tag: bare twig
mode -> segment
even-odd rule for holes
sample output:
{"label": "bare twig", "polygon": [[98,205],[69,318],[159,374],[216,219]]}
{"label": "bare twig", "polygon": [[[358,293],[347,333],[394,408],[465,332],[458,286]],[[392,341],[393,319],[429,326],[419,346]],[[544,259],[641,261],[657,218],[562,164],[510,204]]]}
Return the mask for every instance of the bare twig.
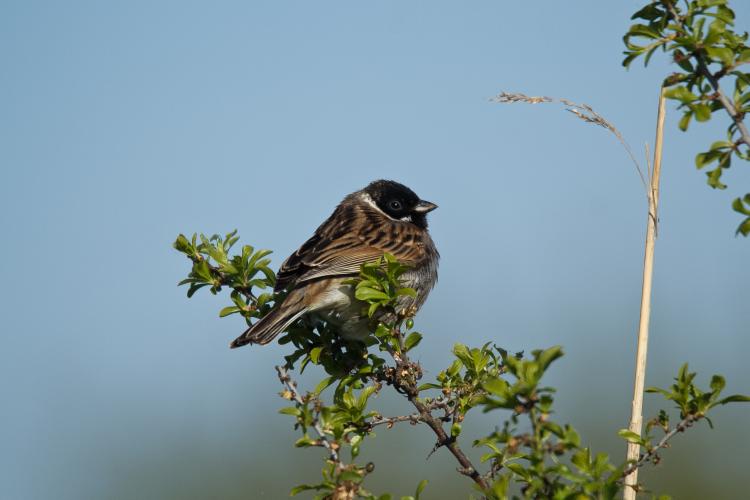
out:
{"label": "bare twig", "polygon": [[558,102],[566,106],[566,110],[570,112],[583,121],[597,125],[611,132],[618,140],[624,148],[633,163],[648,197],[648,190],[646,178],[640,165],[627,142],[617,128],[587,104],[580,104],[564,98],[557,98],[545,96],[530,96],[520,93],[514,93],[502,92],[490,99],[490,101],[498,103],[512,103],[523,102],[531,104]]}
{"label": "bare twig", "polygon": [[[653,174],[650,179],[649,202],[649,208],[644,259],[642,293],[638,334],[635,372],[631,416],[629,430],[640,435],[642,424],[643,393],[645,382],[649,329],[654,253],[658,215],[658,202],[663,139],[663,129],[666,111],[666,89],[662,86],[659,98],[653,166]],[[638,472],[636,468],[625,477],[624,500],[635,500]],[[637,443],[628,442],[627,460],[632,461],[638,460],[640,447]]]}
{"label": "bare twig", "polygon": [[[286,368],[282,366],[275,366],[279,379],[288,392],[289,399],[293,400],[300,405],[305,405],[305,400],[299,392],[296,386],[296,382],[293,381]],[[318,435],[320,443],[326,448],[329,453],[329,459],[334,462],[338,463],[339,459],[338,452],[326,435],[316,417],[313,420],[313,427]]]}
{"label": "bare twig", "polygon": [[402,422],[408,422],[413,425],[421,422],[420,414],[416,413],[412,413],[414,414],[399,416],[387,417],[383,417],[378,415],[372,418],[368,423],[370,428],[372,428],[381,425],[386,425],[389,429],[397,423]]}

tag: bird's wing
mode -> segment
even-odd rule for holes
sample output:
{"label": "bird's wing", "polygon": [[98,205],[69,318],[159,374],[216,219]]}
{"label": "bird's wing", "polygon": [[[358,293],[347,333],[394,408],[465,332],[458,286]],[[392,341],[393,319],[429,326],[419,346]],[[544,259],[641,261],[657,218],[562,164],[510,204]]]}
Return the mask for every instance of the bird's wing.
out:
{"label": "bird's wing", "polygon": [[380,214],[366,213],[365,209],[351,210],[351,207],[339,207],[329,219],[320,226],[313,236],[283,263],[277,275],[276,291],[317,278],[340,276],[357,276],[362,264],[378,259],[385,253],[392,253],[401,263],[414,265],[426,258],[426,253],[418,228],[405,223],[395,223],[391,220],[387,220]]}

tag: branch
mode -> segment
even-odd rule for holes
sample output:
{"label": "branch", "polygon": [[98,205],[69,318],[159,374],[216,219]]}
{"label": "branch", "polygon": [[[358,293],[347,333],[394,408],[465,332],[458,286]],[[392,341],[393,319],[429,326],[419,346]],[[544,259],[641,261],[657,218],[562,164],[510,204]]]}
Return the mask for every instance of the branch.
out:
{"label": "branch", "polygon": [[667,447],[670,439],[680,432],[683,432],[701,418],[692,415],[688,415],[671,430],[663,436],[659,442],[645,454],[641,454],[638,460],[625,469],[622,474],[623,478],[629,475],[637,469],[642,466],[657,455],[658,450]]}
{"label": "branch", "polygon": [[[289,393],[291,399],[301,405],[305,405],[305,401],[299,392],[296,386],[296,382],[293,381],[286,368],[281,366],[275,366],[279,379]],[[333,445],[325,434],[324,431],[320,425],[317,418],[313,418],[313,426],[323,447],[324,447],[328,450],[330,460],[337,463],[339,462],[339,458],[337,450]]]}
{"label": "branch", "polygon": [[[456,471],[470,478],[483,490],[490,489],[487,481],[477,470],[459,446],[454,438],[448,435],[443,427],[441,419],[432,415],[432,411],[443,405],[426,404],[419,400],[415,374],[421,374],[421,370],[418,364],[411,361],[405,352],[398,353],[388,348],[389,353],[396,363],[396,368],[386,380],[399,392],[405,395],[411,404],[418,410],[418,420],[427,424],[437,437],[437,441],[431,453],[442,446],[447,447],[461,466]],[[394,328],[394,334],[400,336],[400,332],[396,332]]]}
{"label": "branch", "polygon": [[740,132],[742,142],[743,142],[750,148],[750,133],[744,123],[744,113],[738,112],[733,103],[723,92],[720,87],[718,79],[715,74],[712,74],[708,68],[705,56],[701,53],[694,54],[698,65],[698,70],[708,80],[716,94],[719,101],[735,124]]}

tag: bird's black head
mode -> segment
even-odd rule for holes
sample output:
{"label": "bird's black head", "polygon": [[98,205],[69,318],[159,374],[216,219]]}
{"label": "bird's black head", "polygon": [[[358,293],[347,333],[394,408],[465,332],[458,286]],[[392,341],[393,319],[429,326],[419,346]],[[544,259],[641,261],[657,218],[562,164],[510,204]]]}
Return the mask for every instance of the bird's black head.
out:
{"label": "bird's black head", "polygon": [[433,203],[422,200],[409,188],[399,183],[388,180],[378,180],[369,184],[364,190],[381,210],[394,219],[412,223],[424,229],[427,228],[426,214],[438,207]]}

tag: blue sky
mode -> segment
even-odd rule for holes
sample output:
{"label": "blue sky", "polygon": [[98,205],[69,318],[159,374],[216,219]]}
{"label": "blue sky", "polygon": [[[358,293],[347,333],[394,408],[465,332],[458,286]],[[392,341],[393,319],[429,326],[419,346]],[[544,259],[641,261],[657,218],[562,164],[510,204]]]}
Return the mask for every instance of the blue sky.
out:
{"label": "blue sky", "polygon": [[[645,198],[632,165],[615,138],[551,105],[497,105],[487,100],[502,90],[565,97],[589,104],[617,125],[638,154],[652,140],[659,81],[672,68],[658,54],[652,67],[621,68],[622,36],[640,2],[586,2],[325,2],[125,2],[4,2],[0,7],[0,167],[0,214],[6,251],[0,270],[7,283],[0,292],[4,320],[0,386],[6,405],[0,416],[0,487],[9,498],[205,498],[208,491],[226,498],[285,495],[293,483],[316,478],[318,455],[293,451],[290,423],[279,415],[273,367],[286,351],[281,345],[228,351],[227,343],[243,330],[239,318],[218,319],[222,299],[199,295],[189,301],[175,285],[188,271],[188,263],[169,246],[178,233],[239,231],[243,242],[274,250],[276,265],[310,235],[342,197],[379,177],[399,180],[441,207],[431,214],[431,231],[442,255],[439,283],[417,320],[426,337],[421,360],[435,375],[456,341],[476,345],[491,340],[514,351],[561,344],[568,354],[551,374],[550,383],[560,387],[560,419],[577,423],[594,448],[625,454],[614,432],[627,424],[646,215]],[[712,191],[693,166],[693,155],[723,134],[724,116],[681,134],[671,104],[665,146],[648,385],[666,385],[684,360],[704,376],[724,372],[731,392],[750,392],[747,290],[750,241],[732,236],[739,219],[729,208],[731,199],[748,191],[750,170],[739,163],[726,176],[728,191]],[[667,451],[659,473],[644,475],[655,488],[685,499],[732,493],[742,482],[750,438],[744,430],[748,407],[719,410],[713,433],[700,428]],[[462,495],[469,486],[445,473],[454,467],[445,457],[422,460],[433,444],[427,433],[411,436],[395,432],[371,444],[378,468],[372,487],[407,495],[416,483],[387,453],[405,441],[404,459],[431,481],[433,494]],[[741,29],[750,27],[750,6],[734,1]]]}

